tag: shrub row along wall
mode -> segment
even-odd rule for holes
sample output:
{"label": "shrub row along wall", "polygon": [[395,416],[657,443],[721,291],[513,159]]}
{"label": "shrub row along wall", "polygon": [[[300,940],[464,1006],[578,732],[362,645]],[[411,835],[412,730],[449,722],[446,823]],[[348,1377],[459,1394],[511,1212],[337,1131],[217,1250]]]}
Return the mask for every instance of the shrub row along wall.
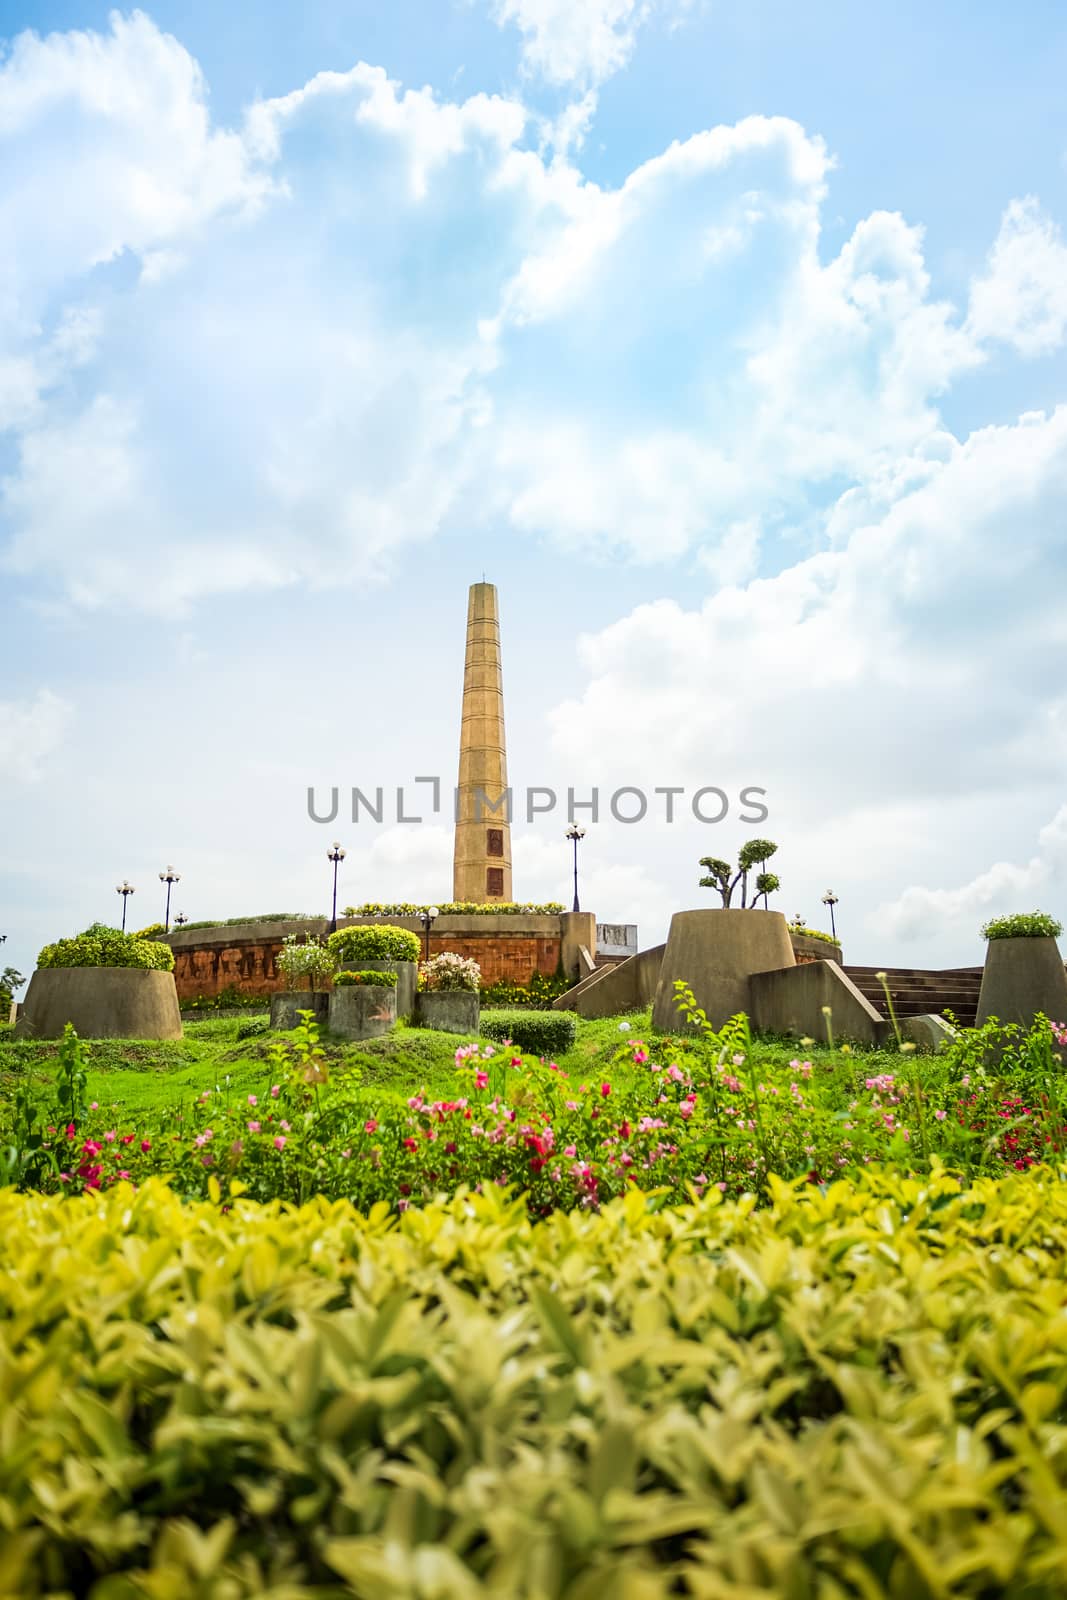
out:
{"label": "shrub row along wall", "polygon": [[[266,997],[287,987],[275,964],[287,934],[308,931],[325,938],[330,924],[321,918],[304,921],[260,923],[172,932],[167,939],[175,954],[174,975],[180,1002],[232,990],[244,995]],[[552,976],[569,953],[578,932],[590,937],[588,930],[570,926],[575,923],[596,925],[593,915],[509,915],[443,916],[436,921],[430,934],[430,955],[449,951],[478,961],[484,985],[503,980],[526,984],[535,973]],[[409,928],[423,935],[417,918],[386,916],[338,918],[338,927],[388,923]]]}

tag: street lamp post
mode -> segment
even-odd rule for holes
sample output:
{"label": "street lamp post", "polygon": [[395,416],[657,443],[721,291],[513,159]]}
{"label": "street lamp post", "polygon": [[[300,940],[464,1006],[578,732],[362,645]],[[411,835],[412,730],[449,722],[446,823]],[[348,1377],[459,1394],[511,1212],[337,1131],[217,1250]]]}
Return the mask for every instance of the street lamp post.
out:
{"label": "street lamp post", "polygon": [[160,872],[158,876],[161,882],[166,882],[165,932],[169,932],[171,890],[174,883],[180,881],[180,874],[175,872],[172,866],[168,865],[165,872]]}
{"label": "street lamp post", "polygon": [[576,913],[580,911],[578,889],[578,843],[585,835],[585,830],[573,822],[564,836],[573,843],[573,882],[574,890],[572,911]]}
{"label": "street lamp post", "polygon": [[116,886],[116,892],[122,896],[122,917],[121,928],[123,933],[125,932],[128,896],[135,892],[134,886],[129,885],[128,881],[124,879],[121,885]]}
{"label": "street lamp post", "polygon": [[333,865],[333,886],[331,932],[335,932],[337,927],[337,895],[338,873],[339,864],[345,858],[346,852],[336,840],[327,854],[328,859]]}
{"label": "street lamp post", "polygon": [[424,934],[424,961],[430,961],[430,931],[434,922],[439,914],[439,907],[433,905],[418,915],[423,926]]}
{"label": "street lamp post", "polygon": [[827,890],[822,899],[822,903],[830,908],[831,930],[832,936],[836,943],[836,931],[834,913],[834,908],[838,902],[839,897],[834,894],[832,890]]}
{"label": "street lamp post", "polygon": [[187,923],[188,919],[184,912],[179,911],[175,917],[175,923],[176,927],[181,928]]}

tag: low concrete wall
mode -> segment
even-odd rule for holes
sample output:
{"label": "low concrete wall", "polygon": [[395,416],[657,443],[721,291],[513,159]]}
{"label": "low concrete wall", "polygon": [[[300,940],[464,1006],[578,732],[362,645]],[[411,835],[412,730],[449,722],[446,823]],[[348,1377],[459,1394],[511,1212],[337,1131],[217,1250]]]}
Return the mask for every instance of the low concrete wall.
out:
{"label": "low concrete wall", "polygon": [[[751,1013],[749,979],[753,973],[794,967],[795,959],[786,921],[781,913],[762,910],[707,909],[676,913],[672,918],[654,1000],[653,1027],[660,1032],[682,1032],[687,1027],[676,1006],[674,980],[685,980],[715,1029],[738,1012]],[[827,963],[812,963],[816,969]]]}
{"label": "low concrete wall", "polygon": [[581,969],[580,953],[583,947],[588,950],[595,950],[597,931],[595,915],[591,913],[572,912],[562,914],[559,918],[561,944],[560,951],[560,962],[563,972],[568,976],[578,976]]}
{"label": "low concrete wall", "polygon": [[844,969],[845,965],[841,946],[790,929],[790,936],[796,960],[800,964],[814,960],[833,960]]}
{"label": "low concrete wall", "polygon": [[666,945],[658,945],[615,966],[598,970],[574,988],[553,1002],[553,1009],[572,1010],[586,1020],[616,1015],[644,1008],[654,1000],[661,966]]}
{"label": "low concrete wall", "polygon": [[[753,973],[749,980],[751,1002],[749,1017],[754,1031],[811,1037],[822,1044],[828,1041],[831,1027],[834,1040],[876,1045],[883,1037],[884,1020],[835,962],[820,960],[781,970]],[[831,1007],[831,1018],[827,1018],[823,1011],[826,1006]]]}
{"label": "low concrete wall", "polygon": [[994,1016],[1002,1023],[1017,1023],[1029,1028],[1039,1011],[1055,1022],[1067,1022],[1067,976],[1055,938],[1014,938],[989,940],[975,1023],[980,1026]]}
{"label": "low concrete wall", "polygon": [[[172,931],[164,939],[176,953],[175,981],[182,1001],[214,996],[232,987],[239,993],[267,997],[286,985],[275,965],[285,937],[307,932],[323,939],[330,931],[329,920],[312,918],[292,921],[258,922]],[[526,984],[535,973],[554,976],[561,961],[563,919],[560,915],[515,913],[450,915],[436,919],[429,940],[430,956],[448,951],[478,961],[484,986],[503,979]],[[423,947],[423,928],[417,916],[339,917],[337,927],[389,925],[403,926],[418,934]],[[579,914],[580,923],[595,928],[595,917]]]}
{"label": "low concrete wall", "polygon": [[182,1027],[173,973],[130,968],[81,967],[37,970],[33,975],[16,1027],[16,1037],[48,1039],[60,1037],[69,1021],[80,1037],[88,1039],[121,1038],[155,1040],[181,1039]]}

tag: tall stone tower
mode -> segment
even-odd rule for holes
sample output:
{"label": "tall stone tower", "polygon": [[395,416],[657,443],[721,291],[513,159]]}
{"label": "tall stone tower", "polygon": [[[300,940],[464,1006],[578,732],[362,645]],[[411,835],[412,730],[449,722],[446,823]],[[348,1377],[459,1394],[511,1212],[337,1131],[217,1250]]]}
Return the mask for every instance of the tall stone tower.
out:
{"label": "tall stone tower", "polygon": [[469,590],[454,854],[453,900],[483,903],[512,901],[512,874],[500,639],[496,586],[484,582],[473,584]]}

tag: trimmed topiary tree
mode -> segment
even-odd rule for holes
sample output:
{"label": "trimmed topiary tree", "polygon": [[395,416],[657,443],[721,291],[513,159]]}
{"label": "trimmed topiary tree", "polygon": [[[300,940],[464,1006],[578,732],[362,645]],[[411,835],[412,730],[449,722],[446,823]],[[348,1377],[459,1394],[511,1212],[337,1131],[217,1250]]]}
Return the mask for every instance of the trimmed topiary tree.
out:
{"label": "trimmed topiary tree", "polygon": [[43,947],[38,956],[38,969],[53,969],[83,967],[107,967],[136,968],[169,972],[174,969],[174,954],[168,945],[96,923],[80,934]]}
{"label": "trimmed topiary tree", "polygon": [[327,945],[338,963],[348,967],[366,960],[383,961],[418,962],[420,955],[420,943],[418,935],[410,930],[389,924],[350,927],[338,930],[329,936]]}

